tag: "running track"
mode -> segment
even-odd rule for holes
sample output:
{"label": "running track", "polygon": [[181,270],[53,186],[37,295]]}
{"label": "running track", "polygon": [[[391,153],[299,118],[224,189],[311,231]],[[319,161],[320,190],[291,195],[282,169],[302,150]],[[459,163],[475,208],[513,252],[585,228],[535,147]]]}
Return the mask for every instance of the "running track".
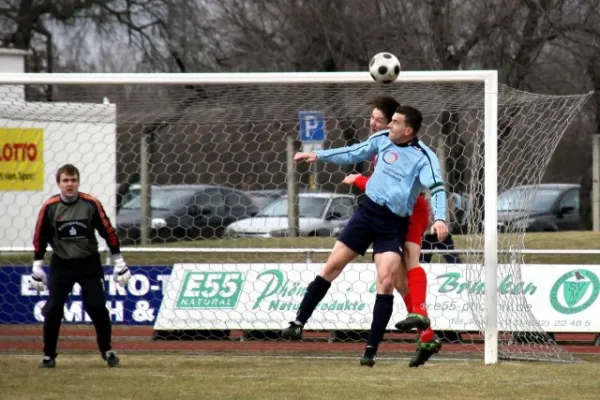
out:
{"label": "running track", "polygon": [[[241,331],[232,331],[228,339],[222,340],[154,340],[152,327],[113,326],[113,339],[115,350],[126,351],[160,352],[169,351],[198,352],[204,351],[255,352],[278,352],[287,353],[291,352],[314,353],[351,351],[360,353],[365,345],[363,341],[330,341],[328,332],[305,332],[306,341],[294,342],[279,340],[245,340]],[[19,351],[42,351],[42,327],[35,325],[1,325],[0,330],[0,351],[6,352]],[[84,326],[62,325],[59,347],[61,351],[96,350],[95,333],[92,326]],[[594,345],[596,334],[556,334],[555,339],[562,349],[573,354],[600,354],[600,346]],[[384,352],[411,352],[415,350],[414,335],[386,333],[386,342],[382,343],[380,350]],[[444,343],[443,352],[483,353],[483,343],[478,335],[463,335],[463,343]],[[514,352],[523,351],[523,346],[515,345]],[[528,351],[534,351],[535,347],[527,347]],[[503,350],[510,350],[504,346]]]}

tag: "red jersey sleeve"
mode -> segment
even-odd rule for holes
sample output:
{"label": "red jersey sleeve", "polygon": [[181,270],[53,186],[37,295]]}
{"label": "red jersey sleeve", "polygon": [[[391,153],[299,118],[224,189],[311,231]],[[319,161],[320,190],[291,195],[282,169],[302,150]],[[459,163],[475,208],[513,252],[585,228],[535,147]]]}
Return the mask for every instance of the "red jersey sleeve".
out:
{"label": "red jersey sleeve", "polygon": [[365,191],[367,183],[370,177],[369,176],[361,175],[357,177],[354,182],[353,185],[362,191]]}

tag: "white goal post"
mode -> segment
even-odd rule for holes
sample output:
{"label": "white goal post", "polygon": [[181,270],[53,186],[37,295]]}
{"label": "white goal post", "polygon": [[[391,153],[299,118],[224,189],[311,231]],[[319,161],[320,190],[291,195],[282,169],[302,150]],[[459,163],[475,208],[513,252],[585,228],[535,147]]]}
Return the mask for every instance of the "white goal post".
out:
{"label": "white goal post", "polygon": [[[484,298],[484,315],[481,328],[485,342],[485,364],[496,364],[499,359],[498,273],[498,257],[499,245],[497,204],[498,196],[498,165],[499,93],[498,72],[494,70],[473,70],[469,71],[403,71],[393,85],[402,84],[430,84],[434,91],[437,84],[480,84],[483,88],[483,104],[480,104],[483,121],[483,205],[485,212],[482,227],[483,255],[482,259],[485,283]],[[348,84],[375,84],[367,71],[362,72],[253,73],[75,73],[34,74],[30,73],[0,73],[0,85],[153,85],[196,85],[206,87],[213,85],[257,85]],[[579,106],[572,106],[574,111]]]}

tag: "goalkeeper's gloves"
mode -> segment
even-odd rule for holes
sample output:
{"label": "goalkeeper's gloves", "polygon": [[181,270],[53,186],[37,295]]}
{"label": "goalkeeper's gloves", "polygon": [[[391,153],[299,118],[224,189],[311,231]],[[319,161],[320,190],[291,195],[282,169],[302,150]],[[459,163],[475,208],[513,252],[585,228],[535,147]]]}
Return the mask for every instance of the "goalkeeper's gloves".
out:
{"label": "goalkeeper's gloves", "polygon": [[126,285],[131,277],[131,273],[126,264],[123,258],[120,254],[112,256],[114,266],[113,273],[113,280],[117,283],[122,287]]}
{"label": "goalkeeper's gloves", "polygon": [[39,292],[45,291],[45,287],[47,284],[47,276],[45,272],[42,268],[43,260],[37,260],[33,262],[32,273],[29,288],[35,290]]}

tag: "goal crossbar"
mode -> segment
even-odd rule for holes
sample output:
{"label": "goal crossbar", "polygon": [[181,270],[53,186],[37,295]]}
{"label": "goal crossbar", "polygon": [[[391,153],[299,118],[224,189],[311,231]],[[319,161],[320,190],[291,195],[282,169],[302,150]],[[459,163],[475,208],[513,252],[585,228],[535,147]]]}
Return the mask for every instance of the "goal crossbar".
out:
{"label": "goal crossbar", "polygon": [[[117,84],[188,85],[241,84],[282,84],[349,83],[358,83],[373,82],[369,72],[256,72],[252,73],[244,72],[242,73],[79,73],[75,74],[69,73],[0,73],[0,84],[10,85],[27,84],[67,85],[72,84],[98,85]],[[485,89],[487,93],[497,93],[497,70],[473,70],[469,71],[402,71],[396,82],[430,83],[457,82],[489,82]]]}

